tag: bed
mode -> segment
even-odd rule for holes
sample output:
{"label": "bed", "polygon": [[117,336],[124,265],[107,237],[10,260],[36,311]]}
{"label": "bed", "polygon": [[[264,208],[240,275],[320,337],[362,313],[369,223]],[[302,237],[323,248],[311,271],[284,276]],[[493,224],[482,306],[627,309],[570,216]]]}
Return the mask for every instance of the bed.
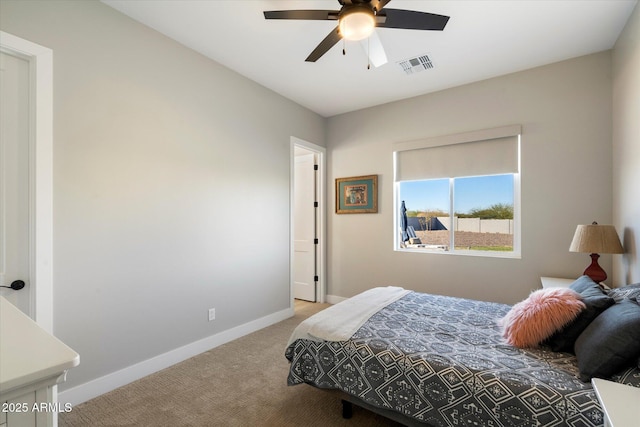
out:
{"label": "bed", "polygon": [[[530,348],[519,348],[506,343],[500,322],[513,308],[509,305],[414,292],[398,288],[375,288],[326,309],[306,320],[294,331],[284,354],[291,363],[287,381],[289,385],[306,384],[338,393],[345,403],[352,402],[408,425],[449,426],[603,426],[603,413],[590,383],[582,378],[576,355],[569,352],[553,351],[546,345]],[[637,360],[617,371],[610,379],[640,388],[640,371]]]}

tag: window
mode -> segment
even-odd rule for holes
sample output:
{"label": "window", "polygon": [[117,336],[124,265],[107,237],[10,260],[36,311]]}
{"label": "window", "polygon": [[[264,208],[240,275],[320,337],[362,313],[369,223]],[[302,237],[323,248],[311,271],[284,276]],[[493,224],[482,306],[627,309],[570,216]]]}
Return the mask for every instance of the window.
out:
{"label": "window", "polygon": [[[519,226],[519,178],[520,126],[508,127],[394,145],[395,189],[395,209],[396,249],[426,252],[436,252],[515,257],[520,253]],[[403,233],[404,220],[401,210],[403,204],[406,209],[408,229]]]}

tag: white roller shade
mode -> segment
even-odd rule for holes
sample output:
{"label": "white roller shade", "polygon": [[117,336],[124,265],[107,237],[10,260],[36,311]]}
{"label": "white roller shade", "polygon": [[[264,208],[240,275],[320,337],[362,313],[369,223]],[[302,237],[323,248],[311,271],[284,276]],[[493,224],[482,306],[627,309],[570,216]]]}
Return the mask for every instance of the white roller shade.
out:
{"label": "white roller shade", "polygon": [[511,126],[505,128],[501,128],[406,143],[402,143],[394,145],[395,157],[396,181],[418,180],[444,178],[515,173],[519,172],[519,140],[520,126]]}

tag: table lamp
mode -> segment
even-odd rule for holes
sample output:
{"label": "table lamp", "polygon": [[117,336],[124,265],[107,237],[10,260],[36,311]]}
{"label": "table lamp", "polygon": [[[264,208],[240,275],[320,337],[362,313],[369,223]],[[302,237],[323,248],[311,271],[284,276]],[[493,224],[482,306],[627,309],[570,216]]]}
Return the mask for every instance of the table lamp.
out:
{"label": "table lamp", "polygon": [[578,225],[569,249],[571,252],[590,253],[592,261],[590,265],[584,270],[583,274],[588,276],[597,283],[603,282],[607,278],[607,274],[598,263],[599,253],[622,254],[624,251],[617,233],[615,227],[611,225],[599,225],[595,221],[589,225]]}

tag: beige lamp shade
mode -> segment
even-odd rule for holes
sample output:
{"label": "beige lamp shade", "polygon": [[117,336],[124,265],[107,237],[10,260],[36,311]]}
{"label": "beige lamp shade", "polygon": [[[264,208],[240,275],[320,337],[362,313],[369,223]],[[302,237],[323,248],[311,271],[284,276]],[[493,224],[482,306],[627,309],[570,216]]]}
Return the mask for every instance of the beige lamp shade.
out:
{"label": "beige lamp shade", "polygon": [[590,265],[586,268],[583,274],[588,276],[597,283],[603,282],[607,277],[606,272],[602,269],[598,263],[599,253],[620,254],[624,252],[623,248],[614,226],[610,225],[600,225],[594,222],[590,225],[578,225],[569,249],[572,252],[590,253],[592,261]]}
{"label": "beige lamp shade", "polygon": [[615,227],[611,225],[600,225],[596,223],[588,225],[578,225],[569,249],[571,252],[620,254],[624,251],[617,233]]}

